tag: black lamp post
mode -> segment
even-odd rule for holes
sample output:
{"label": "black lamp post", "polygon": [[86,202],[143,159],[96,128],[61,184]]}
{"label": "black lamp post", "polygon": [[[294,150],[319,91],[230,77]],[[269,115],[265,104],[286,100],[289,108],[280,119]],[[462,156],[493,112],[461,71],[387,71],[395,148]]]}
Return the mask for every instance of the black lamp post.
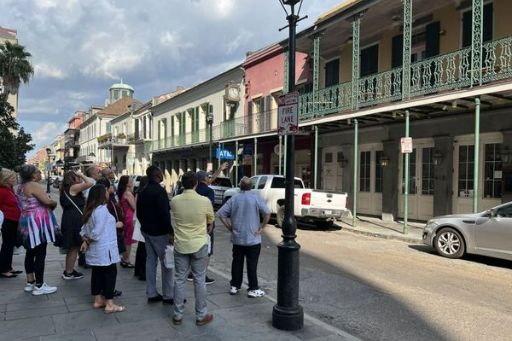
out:
{"label": "black lamp post", "polygon": [[51,157],[51,150],[50,148],[46,148],[47,156],[47,162],[46,166],[47,170],[47,193],[50,193],[50,177]]}
{"label": "black lamp post", "polygon": [[[296,235],[296,220],[294,216],[294,182],[295,160],[295,135],[288,135],[287,152],[285,183],[285,210],[282,228],[283,232],[282,236],[283,240],[278,244],[278,271],[277,294],[277,304],[273,307],[272,324],[277,329],[293,331],[301,329],[303,326],[304,315],[302,307],[298,304],[299,286],[299,253],[300,245],[295,241]],[[295,14],[295,5],[300,2],[301,5],[303,0],[279,0],[287,15],[289,32],[288,49],[288,91],[292,93],[295,89],[295,56],[296,44],[295,46],[296,25],[299,20],[300,5],[298,10]],[[290,5],[290,13],[287,12],[284,5]]]}
{"label": "black lamp post", "polygon": [[212,166],[213,164],[213,153],[212,155],[213,149],[213,135],[212,128],[214,116],[212,112],[210,112],[210,107],[208,107],[208,112],[206,117],[206,121],[209,127],[209,162]]}

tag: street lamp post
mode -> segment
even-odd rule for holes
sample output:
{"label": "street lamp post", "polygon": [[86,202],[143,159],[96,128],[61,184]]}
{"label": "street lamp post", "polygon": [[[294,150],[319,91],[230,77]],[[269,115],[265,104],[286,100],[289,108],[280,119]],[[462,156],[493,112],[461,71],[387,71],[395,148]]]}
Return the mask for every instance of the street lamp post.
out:
{"label": "street lamp post", "polygon": [[210,108],[209,106],[208,111],[206,118],[207,123],[209,127],[209,155],[208,160],[209,158],[209,163],[211,166],[213,171],[213,135],[212,128],[214,116],[212,112],[210,112]]}
{"label": "street lamp post", "polygon": [[47,170],[47,193],[50,193],[50,165],[51,159],[50,161],[51,154],[51,150],[50,148],[46,148],[47,156],[47,162],[46,166]]}
{"label": "street lamp post", "polygon": [[[277,293],[277,304],[273,306],[272,325],[278,329],[292,331],[302,329],[304,317],[303,308],[298,304],[299,286],[299,253],[300,245],[295,241],[296,235],[296,220],[294,216],[294,182],[295,160],[295,136],[291,135],[287,137],[288,142],[286,146],[287,157],[286,161],[285,184],[285,210],[282,228],[283,232],[282,236],[283,240],[278,245],[278,270]],[[298,10],[295,14],[295,5],[300,2],[302,5],[302,0],[279,0],[287,15],[289,32],[288,49],[288,91],[292,93],[295,89],[295,41],[296,25],[299,20],[300,5]],[[284,5],[290,5],[290,13],[287,12]]]}

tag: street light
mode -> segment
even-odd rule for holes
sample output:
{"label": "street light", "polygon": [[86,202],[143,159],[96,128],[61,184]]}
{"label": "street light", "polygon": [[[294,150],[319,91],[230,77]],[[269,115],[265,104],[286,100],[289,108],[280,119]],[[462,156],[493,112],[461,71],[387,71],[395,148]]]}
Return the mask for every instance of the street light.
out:
{"label": "street light", "polygon": [[[277,293],[277,304],[273,306],[272,323],[273,327],[278,329],[291,331],[303,328],[304,318],[303,308],[298,304],[299,286],[299,253],[300,245],[295,241],[297,224],[294,215],[294,192],[295,152],[295,135],[286,136],[288,141],[286,147],[287,152],[285,182],[285,210],[282,228],[283,233],[282,235],[283,239],[278,245],[278,270]],[[295,91],[295,58],[296,44],[295,39],[297,22],[301,20],[299,15],[302,4],[302,0],[279,0],[287,16],[289,32],[288,49],[288,90],[290,93]],[[300,2],[299,10],[295,14],[295,5]],[[287,12],[284,5],[290,5],[290,13]]]}
{"label": "street light", "polygon": [[206,121],[209,127],[209,164],[213,166],[213,154],[212,156],[213,148],[213,137],[212,128],[214,117],[213,112],[211,112],[211,107],[209,104],[208,108],[208,112],[206,116]]}

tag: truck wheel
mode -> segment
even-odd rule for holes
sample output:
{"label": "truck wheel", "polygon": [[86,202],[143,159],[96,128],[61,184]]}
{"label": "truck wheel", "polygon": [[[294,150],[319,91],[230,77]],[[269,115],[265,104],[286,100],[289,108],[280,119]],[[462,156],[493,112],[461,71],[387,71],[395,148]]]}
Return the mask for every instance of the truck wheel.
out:
{"label": "truck wheel", "polygon": [[279,206],[277,210],[276,216],[277,224],[278,227],[282,228],[283,223],[284,219],[284,206]]}

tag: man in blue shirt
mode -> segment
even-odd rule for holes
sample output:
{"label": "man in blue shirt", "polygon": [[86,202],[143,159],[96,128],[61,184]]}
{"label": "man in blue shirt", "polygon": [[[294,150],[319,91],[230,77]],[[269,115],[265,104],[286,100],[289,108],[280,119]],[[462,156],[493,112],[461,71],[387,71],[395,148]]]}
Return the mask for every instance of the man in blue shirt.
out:
{"label": "man in blue shirt", "polygon": [[230,294],[233,295],[237,294],[241,287],[243,279],[243,274],[244,258],[247,258],[247,272],[249,284],[248,293],[248,297],[252,298],[265,296],[265,292],[259,288],[257,277],[257,266],[261,249],[261,233],[263,229],[267,224],[270,218],[271,211],[263,199],[257,193],[251,192],[251,178],[244,177],[240,182],[240,193],[234,196],[223,205],[216,214],[231,233],[231,241],[233,244],[232,276]]}

